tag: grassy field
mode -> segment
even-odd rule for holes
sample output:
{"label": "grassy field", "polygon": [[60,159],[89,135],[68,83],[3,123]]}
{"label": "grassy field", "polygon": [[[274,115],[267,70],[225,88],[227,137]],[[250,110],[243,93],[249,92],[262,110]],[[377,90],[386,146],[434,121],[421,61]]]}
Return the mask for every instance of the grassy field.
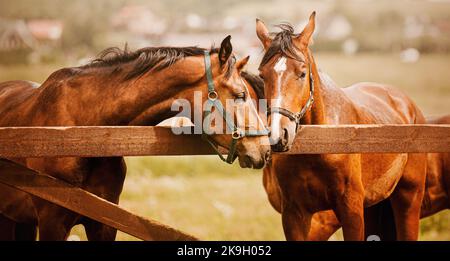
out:
{"label": "grassy field", "polygon": [[357,82],[374,82],[385,83],[399,88],[411,97],[426,115],[437,114],[450,114],[450,78],[448,69],[450,65],[450,55],[435,54],[429,55],[423,55],[417,63],[402,63],[397,55],[385,55],[373,54],[361,55],[353,57],[342,57],[341,55],[323,54],[316,55],[316,61],[321,69],[329,74],[337,82],[339,86],[347,86]]}
{"label": "grassy field", "polygon": [[[204,157],[145,157],[127,158],[128,172],[124,190],[121,199],[120,205],[140,215],[147,216],[176,227],[206,240],[284,240],[280,215],[273,210],[267,200],[262,184],[261,171],[241,169],[236,165],[228,166],[215,157],[206,156]],[[397,55],[382,55],[368,54],[349,57],[335,54],[318,54],[315,59],[321,69],[331,75],[339,85],[344,86],[360,81],[371,81],[387,83],[397,86],[411,96],[427,115],[450,113],[450,78],[447,71],[450,66],[450,55],[424,55],[417,63],[409,64],[401,63]],[[23,79],[41,82],[54,70],[62,65],[44,65],[7,67],[0,65],[0,81]],[[450,211],[445,211],[422,221],[421,240],[450,240]],[[82,227],[76,227],[71,233],[85,238]],[[119,232],[118,240],[135,240],[131,237]],[[339,240],[343,238],[338,232],[332,239]]]}

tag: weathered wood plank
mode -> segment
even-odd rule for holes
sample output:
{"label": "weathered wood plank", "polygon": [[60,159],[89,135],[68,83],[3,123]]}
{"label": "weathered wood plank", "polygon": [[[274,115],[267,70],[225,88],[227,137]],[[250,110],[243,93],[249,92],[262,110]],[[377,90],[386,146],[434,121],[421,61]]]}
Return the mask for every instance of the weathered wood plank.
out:
{"label": "weathered wood plank", "polygon": [[125,210],[114,204],[84,190],[49,176],[40,174],[27,168],[6,160],[0,159],[0,182],[18,189],[48,201],[95,220],[141,239],[146,240],[197,240],[192,236],[160,223],[156,221],[147,219],[136,215]]}
{"label": "weathered wood plank", "polygon": [[[72,156],[88,157],[111,156],[175,155],[203,155],[214,154],[211,148],[197,135],[174,135],[170,129],[159,127],[130,127],[20,127],[0,128],[0,157],[10,158],[17,157],[39,157]],[[335,126],[325,125],[301,126],[292,148],[287,154],[347,153],[418,152],[450,152],[450,125],[341,125]]]}
{"label": "weathered wood plank", "polygon": [[407,152],[450,152],[450,125],[337,125],[333,126],[327,125],[317,125],[313,126],[302,126],[299,130],[296,141],[288,153],[293,154],[342,153],[384,153]]}
{"label": "weathered wood plank", "polygon": [[8,158],[13,157],[36,157],[69,156],[94,157],[99,156],[117,156],[162,155],[205,155],[213,153],[212,149],[201,139],[200,135],[174,135],[170,129],[161,127],[90,127],[34,127],[0,128],[0,157]]}

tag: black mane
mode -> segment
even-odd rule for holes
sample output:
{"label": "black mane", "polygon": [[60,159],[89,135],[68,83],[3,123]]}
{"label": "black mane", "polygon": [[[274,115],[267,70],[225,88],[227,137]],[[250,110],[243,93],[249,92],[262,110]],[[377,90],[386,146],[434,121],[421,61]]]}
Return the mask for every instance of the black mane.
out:
{"label": "black mane", "polygon": [[264,82],[262,78],[260,76],[246,72],[247,71],[242,71],[241,74],[242,77],[251,85],[254,90],[256,94],[258,99],[263,99],[265,98],[264,91]]}

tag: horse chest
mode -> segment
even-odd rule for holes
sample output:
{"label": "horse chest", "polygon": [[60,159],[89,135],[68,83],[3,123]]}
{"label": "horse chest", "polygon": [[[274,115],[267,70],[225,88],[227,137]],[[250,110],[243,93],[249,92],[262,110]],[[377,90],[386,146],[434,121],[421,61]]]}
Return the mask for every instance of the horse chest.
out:
{"label": "horse chest", "polygon": [[298,197],[302,199],[302,204],[304,208],[312,212],[320,211],[329,208],[332,202],[330,200],[330,190],[327,182],[325,180],[323,176],[327,174],[319,170],[312,168],[306,168],[298,171],[298,175],[300,178],[298,183],[294,189]]}
{"label": "horse chest", "polygon": [[296,164],[286,164],[286,162],[277,162],[272,168],[272,175],[276,175],[276,180],[278,181],[283,200],[289,202],[294,202],[302,208],[312,212],[314,212],[329,208],[331,203],[330,198],[330,188],[326,177],[328,172],[324,169],[318,168],[315,163],[314,163],[308,159],[301,161],[298,160],[292,161]]}

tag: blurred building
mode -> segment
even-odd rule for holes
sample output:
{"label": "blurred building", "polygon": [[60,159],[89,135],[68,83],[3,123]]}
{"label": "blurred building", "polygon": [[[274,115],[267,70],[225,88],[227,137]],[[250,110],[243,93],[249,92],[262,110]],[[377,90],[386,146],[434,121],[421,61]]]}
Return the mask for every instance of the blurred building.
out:
{"label": "blurred building", "polygon": [[321,33],[324,32],[321,36],[327,39],[334,41],[340,41],[345,39],[351,35],[353,28],[351,24],[345,16],[338,14],[336,14],[329,17],[325,17],[320,25],[324,28],[323,29]]}
{"label": "blurred building", "polygon": [[23,49],[34,49],[37,44],[36,40],[23,20],[11,21],[4,20],[0,20],[0,51],[4,52]]}
{"label": "blurred building", "polygon": [[114,28],[127,31],[138,36],[146,37],[159,36],[165,32],[167,28],[167,24],[164,19],[156,15],[148,6],[136,5],[127,5],[122,8],[117,13],[112,16],[112,24]]}
{"label": "blurred building", "polygon": [[31,20],[27,22],[20,20],[9,21],[5,20],[0,20],[0,51],[8,51],[24,49],[35,50],[47,45],[56,45],[61,38],[63,29],[63,23],[58,20]]}
{"label": "blurred building", "polygon": [[30,32],[37,41],[41,43],[47,43],[51,44],[56,42],[60,40],[62,36],[63,30],[63,25],[62,21],[58,20],[38,19],[40,20],[31,20],[27,22],[27,26]]}
{"label": "blurred building", "polygon": [[0,62],[5,63],[28,62],[39,62],[42,56],[52,52],[54,50],[60,46],[63,29],[63,23],[58,20],[31,20],[27,21],[21,20],[0,20]]}
{"label": "blurred building", "polygon": [[112,14],[111,19],[112,31],[108,32],[108,41],[120,44],[126,42],[131,46],[138,48],[153,45],[159,42],[159,40],[166,32],[168,27],[166,20],[155,13],[149,6],[141,5],[126,5],[117,12]]}

